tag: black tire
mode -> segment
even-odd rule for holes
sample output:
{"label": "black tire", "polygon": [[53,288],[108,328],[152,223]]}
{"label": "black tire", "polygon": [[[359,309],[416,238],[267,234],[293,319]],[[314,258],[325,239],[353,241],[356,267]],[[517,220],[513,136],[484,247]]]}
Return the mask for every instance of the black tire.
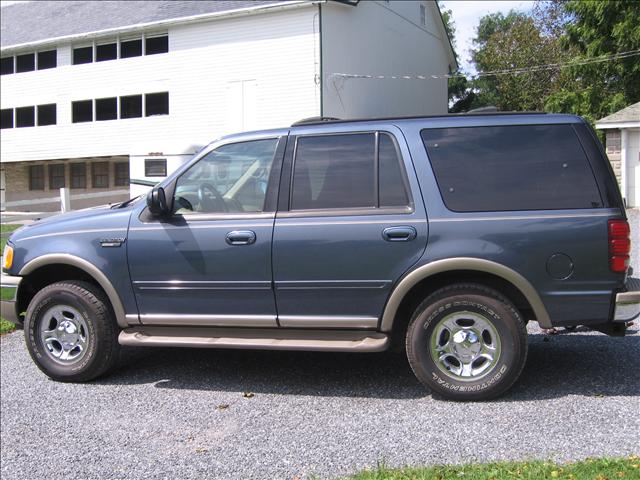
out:
{"label": "black tire", "polygon": [[[24,328],[26,344],[32,358],[41,371],[54,380],[65,382],[82,382],[89,381],[105,373],[116,364],[119,350],[117,325],[107,299],[102,291],[90,283],[79,281],[65,281],[47,286],[36,294],[30,303],[26,312]],[[58,349],[46,346],[42,336],[46,328],[62,332],[60,324],[52,315],[51,320],[45,320],[44,315],[59,308],[72,319],[76,316],[67,312],[75,310],[82,318],[82,324],[78,331],[78,336],[82,335],[83,341],[80,353],[76,351],[77,359],[65,360],[56,359],[54,353]],[[52,345],[62,348],[61,341],[54,339]],[[46,322],[51,322],[52,327],[45,327]],[[64,322],[67,317],[62,316]]]}
{"label": "black tire", "polygon": [[[416,308],[407,330],[406,343],[407,358],[418,380],[436,395],[450,400],[463,401],[485,400],[499,396],[510,388],[519,377],[526,361],[527,351],[527,339],[526,324],[513,304],[497,291],[477,284],[455,284],[438,290],[432,294]],[[479,348],[475,344],[492,346],[496,353],[491,361],[478,358],[479,370],[486,361],[486,371],[462,379],[463,371],[455,372],[457,351],[451,355],[439,353],[438,361],[432,357],[432,350],[441,352],[442,345],[449,345],[453,339],[444,322],[468,323],[474,320],[463,320],[464,314],[458,320],[452,315],[459,312],[470,312],[471,316],[478,319],[478,325],[490,324],[486,331],[482,332],[480,340],[477,335],[471,341],[476,341],[468,348]],[[462,350],[465,359],[474,358],[475,351]],[[447,348],[460,348],[455,342]],[[475,361],[467,361],[472,367]],[[461,333],[462,337],[466,340],[465,333]],[[466,330],[464,326],[458,330]],[[458,362],[461,368],[463,362]]]}

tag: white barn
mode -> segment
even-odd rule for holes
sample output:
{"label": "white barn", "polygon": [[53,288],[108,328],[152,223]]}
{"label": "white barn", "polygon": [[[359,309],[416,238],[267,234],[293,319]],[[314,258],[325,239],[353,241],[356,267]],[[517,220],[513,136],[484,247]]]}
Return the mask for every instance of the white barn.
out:
{"label": "white barn", "polygon": [[[303,118],[317,116],[346,118],[446,113],[447,107],[447,82],[445,78],[388,79],[391,75],[443,75],[457,67],[436,1],[279,0],[253,1],[42,1],[14,4],[2,8],[1,62],[1,144],[2,208],[8,210],[52,211],[60,209],[59,188],[70,188],[73,209],[128,198],[138,184],[156,183],[191,156],[198,148],[217,137],[231,132],[285,126]],[[385,76],[379,79],[353,78],[336,74],[371,74]]]}

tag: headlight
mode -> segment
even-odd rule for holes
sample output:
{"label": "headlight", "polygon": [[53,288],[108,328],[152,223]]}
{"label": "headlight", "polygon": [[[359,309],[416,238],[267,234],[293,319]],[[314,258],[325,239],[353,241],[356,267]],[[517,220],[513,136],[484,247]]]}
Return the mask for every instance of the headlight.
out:
{"label": "headlight", "polygon": [[7,245],[6,245],[4,250],[2,266],[3,269],[8,270],[12,267],[14,252],[13,248],[11,246]]}

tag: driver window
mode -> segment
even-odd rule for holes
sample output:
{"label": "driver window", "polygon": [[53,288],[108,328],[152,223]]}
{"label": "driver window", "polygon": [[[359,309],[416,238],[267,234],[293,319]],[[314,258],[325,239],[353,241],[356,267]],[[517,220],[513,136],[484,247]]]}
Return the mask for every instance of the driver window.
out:
{"label": "driver window", "polygon": [[268,139],[229,144],[210,152],[191,167],[177,180],[174,198],[174,210],[176,214],[186,215],[196,213],[224,213],[263,212],[268,182],[278,139]]}

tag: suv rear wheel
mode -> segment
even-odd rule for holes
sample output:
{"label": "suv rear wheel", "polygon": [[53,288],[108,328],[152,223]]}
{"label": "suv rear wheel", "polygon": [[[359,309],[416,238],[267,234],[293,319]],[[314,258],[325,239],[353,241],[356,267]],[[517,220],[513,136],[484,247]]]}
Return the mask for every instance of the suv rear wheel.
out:
{"label": "suv rear wheel", "polygon": [[519,376],[526,361],[527,349],[527,335],[524,321],[511,302],[495,290],[476,284],[456,284],[436,291],[420,304],[415,311],[408,328],[406,340],[407,355],[411,366],[418,379],[436,394],[448,399],[463,401],[470,400],[484,400],[498,396],[510,388]]}
{"label": "suv rear wheel", "polygon": [[26,313],[24,329],[26,342],[30,355],[38,367],[47,375],[54,380],[70,382],[81,382],[91,380],[106,372],[116,363],[119,346],[117,339],[117,328],[107,300],[102,291],[90,283],[78,281],[66,281],[47,286],[35,295],[30,303]]}

